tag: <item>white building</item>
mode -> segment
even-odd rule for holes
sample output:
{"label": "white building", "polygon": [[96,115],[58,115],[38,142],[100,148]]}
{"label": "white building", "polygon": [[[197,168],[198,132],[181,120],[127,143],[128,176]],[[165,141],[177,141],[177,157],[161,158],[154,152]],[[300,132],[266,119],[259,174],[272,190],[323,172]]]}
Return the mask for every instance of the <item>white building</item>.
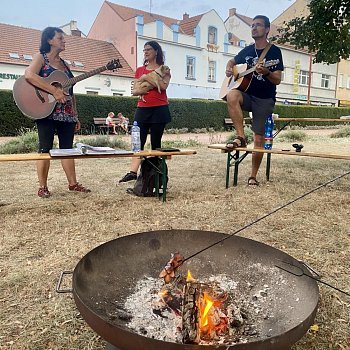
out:
{"label": "white building", "polygon": [[[66,61],[75,76],[89,72],[105,65],[113,59],[119,59],[123,67],[115,71],[105,71],[83,80],[77,83],[74,87],[75,93],[86,94],[95,94],[111,96],[116,95],[122,95],[131,96],[130,86],[135,73],[113,45],[104,41],[95,40],[73,35],[66,35],[66,49],[61,55]],[[0,51],[0,89],[5,90],[12,90],[15,81],[19,76],[23,75],[25,70],[32,60],[33,56],[39,51],[41,32],[38,30],[9,25],[0,23],[0,38],[1,42]]]}
{"label": "white building", "polygon": [[[102,6],[88,34],[89,38],[105,40],[114,44],[133,69],[143,64],[143,44],[149,40],[155,40],[160,43],[166,55],[166,64],[171,67],[172,77],[168,92],[169,97],[218,99],[227,61],[240,51],[245,46],[252,42],[250,25],[253,19],[237,14],[234,8],[229,10],[229,16],[225,22],[220,17],[215,10],[192,17],[187,14],[180,20],[127,7],[105,1]],[[307,52],[298,51],[286,46],[281,47],[286,70],[283,76],[283,80],[277,90],[277,100],[298,103],[306,103],[309,96],[312,103],[320,104],[338,105],[335,96],[335,82],[337,65],[312,65],[310,93],[308,91],[308,78],[304,75],[309,72],[309,56]]]}

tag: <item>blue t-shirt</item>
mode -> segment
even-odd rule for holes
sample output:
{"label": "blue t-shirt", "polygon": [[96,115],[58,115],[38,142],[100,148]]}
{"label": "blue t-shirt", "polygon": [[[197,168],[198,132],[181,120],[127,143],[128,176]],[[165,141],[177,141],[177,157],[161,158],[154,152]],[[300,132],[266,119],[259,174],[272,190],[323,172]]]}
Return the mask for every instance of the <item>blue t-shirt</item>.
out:
{"label": "blue t-shirt", "polygon": [[[271,98],[275,99],[276,93],[276,85],[270,82],[267,78],[260,74],[253,72],[252,80],[249,87],[246,92],[250,95],[260,98],[264,99]],[[257,62],[259,57],[263,51],[263,49],[255,49],[255,45],[253,44],[246,47],[239,52],[234,58],[236,64],[246,64],[249,66],[248,68],[255,66]],[[276,45],[272,45],[265,57],[265,64],[267,64],[272,60],[280,60],[277,64],[269,67],[268,69],[272,72],[278,70],[284,71],[282,56],[281,51]]]}

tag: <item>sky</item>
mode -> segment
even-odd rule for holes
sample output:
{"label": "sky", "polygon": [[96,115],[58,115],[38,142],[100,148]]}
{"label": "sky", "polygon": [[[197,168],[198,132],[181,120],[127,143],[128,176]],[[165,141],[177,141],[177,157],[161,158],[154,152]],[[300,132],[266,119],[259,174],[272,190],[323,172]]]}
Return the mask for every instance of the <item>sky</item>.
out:
{"label": "sky", "polygon": [[[48,26],[61,26],[68,23],[72,20],[77,21],[77,26],[83,33],[87,35],[104,1],[105,0],[61,0],[57,1],[43,0],[0,0],[0,23],[4,23],[42,30]],[[178,19],[182,19],[183,13],[188,13],[190,17],[201,14],[213,9],[218,13],[223,20],[227,20],[229,8],[236,8],[238,13],[246,16],[253,17],[258,14],[262,14],[268,16],[271,21],[275,18],[296,1],[294,0],[248,0],[246,1],[238,0],[131,0],[110,0],[110,2],[129,7],[149,12],[165,16]]]}

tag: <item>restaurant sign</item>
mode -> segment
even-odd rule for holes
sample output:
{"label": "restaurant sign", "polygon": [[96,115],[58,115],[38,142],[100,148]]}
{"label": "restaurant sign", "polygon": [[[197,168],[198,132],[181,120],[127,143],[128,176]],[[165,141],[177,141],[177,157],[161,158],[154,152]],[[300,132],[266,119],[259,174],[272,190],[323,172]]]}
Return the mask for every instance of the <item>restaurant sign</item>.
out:
{"label": "restaurant sign", "polygon": [[8,79],[15,80],[19,78],[20,77],[22,76],[18,74],[5,73],[1,73],[0,71],[0,79]]}

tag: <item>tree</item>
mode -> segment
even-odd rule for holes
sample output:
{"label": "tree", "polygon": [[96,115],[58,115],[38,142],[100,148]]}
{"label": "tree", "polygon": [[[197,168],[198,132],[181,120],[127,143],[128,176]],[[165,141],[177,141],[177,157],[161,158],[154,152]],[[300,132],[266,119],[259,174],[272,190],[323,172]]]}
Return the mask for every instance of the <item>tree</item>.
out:
{"label": "tree", "polygon": [[350,0],[311,0],[309,4],[309,15],[306,17],[298,17],[284,23],[282,27],[278,30],[280,34],[277,38],[278,43],[288,43],[298,49],[308,48],[309,52],[314,54],[314,62],[322,62],[330,64],[338,62],[342,59],[347,59],[350,55]]}

